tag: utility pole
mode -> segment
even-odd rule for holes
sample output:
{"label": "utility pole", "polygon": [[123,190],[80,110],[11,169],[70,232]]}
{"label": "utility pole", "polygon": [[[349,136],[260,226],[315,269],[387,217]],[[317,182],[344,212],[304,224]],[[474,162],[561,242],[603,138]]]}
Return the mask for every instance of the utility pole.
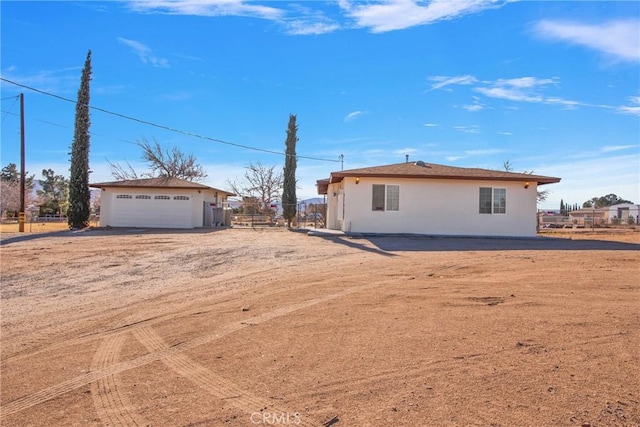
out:
{"label": "utility pole", "polygon": [[341,171],[343,170],[344,156],[342,153],[339,157],[341,165]]}
{"label": "utility pole", "polygon": [[24,97],[23,93],[20,93],[20,104],[21,146],[21,165],[20,188],[20,201],[19,224],[19,232],[24,232],[25,214],[25,189],[26,185],[25,160],[25,136],[24,113]]}

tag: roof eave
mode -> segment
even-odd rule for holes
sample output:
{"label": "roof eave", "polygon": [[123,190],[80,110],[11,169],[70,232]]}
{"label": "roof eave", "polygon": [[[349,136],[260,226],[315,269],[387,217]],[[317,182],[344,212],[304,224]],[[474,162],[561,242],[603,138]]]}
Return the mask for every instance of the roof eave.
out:
{"label": "roof eave", "polygon": [[561,178],[536,176],[494,177],[486,176],[488,177],[474,176],[474,177],[455,175],[444,175],[430,176],[410,174],[403,175],[393,174],[378,174],[356,173],[332,173],[328,183],[336,183],[340,182],[346,177],[391,178],[425,179],[446,179],[450,180],[491,181],[535,181],[538,185],[542,185],[560,182]]}

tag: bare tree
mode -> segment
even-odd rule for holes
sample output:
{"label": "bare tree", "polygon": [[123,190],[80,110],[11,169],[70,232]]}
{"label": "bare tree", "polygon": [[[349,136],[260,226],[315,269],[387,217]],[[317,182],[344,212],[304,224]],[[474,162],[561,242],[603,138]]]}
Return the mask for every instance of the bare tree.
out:
{"label": "bare tree", "polygon": [[264,214],[268,214],[272,211],[270,207],[271,203],[279,199],[283,184],[283,177],[282,172],[276,172],[275,166],[268,167],[264,166],[259,162],[255,164],[251,163],[246,169],[243,181],[237,179],[233,181],[227,180],[229,186],[231,191],[245,199],[253,197],[257,199],[260,205],[260,211]]}
{"label": "bare tree", "polygon": [[21,190],[19,182],[1,180],[0,183],[0,210],[2,211],[3,215],[10,212],[17,217],[17,214],[20,210],[20,192]]}
{"label": "bare tree", "polygon": [[132,180],[141,178],[144,176],[139,176],[133,167],[127,161],[126,168],[122,166],[118,163],[113,163],[107,160],[111,173],[114,179],[119,180]]}
{"label": "bare tree", "polygon": [[[17,217],[21,206],[21,196],[20,198],[21,188],[20,174],[15,163],[10,163],[0,171],[0,211],[4,217],[9,213]],[[29,176],[25,171],[26,180],[25,189],[25,204],[28,205],[33,203],[35,199],[33,194],[34,186],[34,175]]]}
{"label": "bare tree", "polygon": [[200,181],[208,176],[204,168],[198,164],[196,159],[192,154],[186,155],[176,147],[165,150],[155,139],[151,142],[144,138],[136,143],[143,151],[142,159],[148,163],[150,171],[141,173],[137,173],[133,167],[127,162],[127,166],[124,167],[117,163],[112,163],[107,160],[113,177],[118,180],[138,179],[140,177],[158,177],[179,178],[191,181]]}

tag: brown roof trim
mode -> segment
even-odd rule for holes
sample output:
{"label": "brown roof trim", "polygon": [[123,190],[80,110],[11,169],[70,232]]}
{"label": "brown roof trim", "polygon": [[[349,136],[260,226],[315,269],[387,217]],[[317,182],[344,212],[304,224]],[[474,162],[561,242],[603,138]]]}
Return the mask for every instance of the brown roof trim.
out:
{"label": "brown roof trim", "polygon": [[328,186],[331,180],[327,179],[316,180],[317,193],[320,195],[326,195],[328,191]]}
{"label": "brown roof trim", "polygon": [[110,182],[92,183],[88,185],[93,188],[130,188],[179,189],[187,189],[210,190],[230,196],[235,196],[235,194],[227,191],[218,189],[201,184],[177,178],[151,178],[128,180],[114,181]]}
{"label": "brown roof trim", "polygon": [[332,172],[329,179],[330,184],[342,181],[346,177],[370,177],[393,178],[428,179],[484,180],[513,181],[533,181],[540,185],[560,182],[561,178],[522,173],[518,173],[476,168],[468,168],[456,167],[434,164],[428,164],[420,162],[412,162],[348,170],[336,172]]}

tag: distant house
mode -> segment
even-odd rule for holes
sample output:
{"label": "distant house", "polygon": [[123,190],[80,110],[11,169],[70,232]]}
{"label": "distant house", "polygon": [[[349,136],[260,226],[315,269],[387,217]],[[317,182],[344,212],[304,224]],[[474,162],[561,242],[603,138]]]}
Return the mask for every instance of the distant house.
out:
{"label": "distant house", "polygon": [[[640,205],[629,203],[624,203],[595,209],[591,208],[583,208],[569,212],[569,218],[573,224],[589,226],[593,225],[616,224],[638,224],[640,220]],[[595,224],[592,224],[593,219],[595,219]]]}
{"label": "distant house", "polygon": [[599,225],[608,223],[608,208],[600,208],[596,209],[590,208],[580,208],[582,209],[573,210],[568,213],[568,225],[586,226],[590,227],[594,225]]}
{"label": "distant house", "polygon": [[473,168],[452,167],[419,161],[332,172],[329,178],[317,181],[318,194],[327,195],[327,212],[326,225],[328,229],[342,230],[347,233],[392,233],[434,235],[479,236],[535,236],[537,224],[537,186],[559,182],[560,178]]}
{"label": "distant house", "polygon": [[606,216],[609,222],[612,223],[628,224],[632,221],[636,224],[640,221],[640,205],[636,204],[628,203],[622,203],[620,204],[613,205],[606,208]]}
{"label": "distant house", "polygon": [[230,225],[230,212],[225,208],[228,196],[235,196],[232,193],[189,181],[176,178],[150,178],[90,184],[90,187],[101,189],[100,226],[123,227],[172,228],[190,229],[200,227]]}

